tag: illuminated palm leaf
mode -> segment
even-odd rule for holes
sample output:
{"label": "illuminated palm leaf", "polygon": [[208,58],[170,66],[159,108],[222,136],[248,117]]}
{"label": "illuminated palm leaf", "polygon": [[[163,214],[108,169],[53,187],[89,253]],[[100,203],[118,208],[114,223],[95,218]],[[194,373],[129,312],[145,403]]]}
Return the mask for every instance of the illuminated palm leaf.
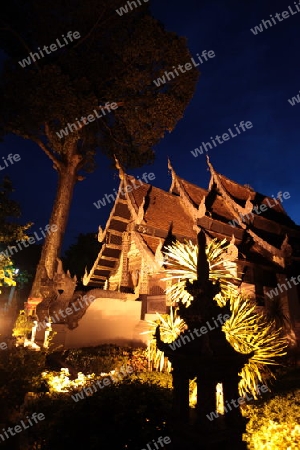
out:
{"label": "illuminated palm leaf", "polygon": [[[192,281],[197,278],[197,265],[198,247],[190,241],[183,243],[177,241],[172,245],[168,246],[165,251],[167,276],[163,280],[172,280],[173,284],[165,292],[170,295],[172,302],[180,302],[186,306],[190,305],[193,299],[191,295],[185,290],[186,280]],[[210,273],[209,277],[211,281],[219,281],[221,290],[220,294],[216,295],[215,299],[221,307],[225,304],[232,291],[235,287],[232,280],[238,280],[236,273],[236,264],[228,259],[227,251],[230,244],[225,239],[221,241],[214,239],[207,245],[206,253],[209,264]]]}
{"label": "illuminated palm leaf", "polygon": [[[277,358],[286,354],[287,341],[282,336],[281,329],[276,326],[275,321],[270,321],[267,317],[256,311],[256,304],[251,300],[241,296],[236,285],[239,279],[236,273],[236,264],[229,260],[227,251],[229,246],[226,240],[218,241],[214,239],[208,244],[206,251],[210,272],[209,277],[211,281],[219,281],[221,292],[214,298],[221,307],[229,301],[231,313],[231,317],[222,327],[228,341],[237,352],[245,354],[255,352],[241,370],[239,388],[240,395],[244,395],[248,392],[257,399],[257,383],[267,384],[274,376],[268,366],[276,364]],[[167,262],[167,276],[164,280],[173,280],[173,285],[166,290],[174,303],[181,303],[189,307],[193,299],[185,289],[187,280],[192,281],[197,278],[197,257],[198,247],[190,241],[183,243],[177,242],[167,248],[165,253]]]}
{"label": "illuminated palm leaf", "polygon": [[277,364],[277,358],[286,354],[287,340],[281,336],[281,329],[276,328],[275,322],[270,322],[265,315],[256,312],[256,306],[253,300],[244,298],[237,292],[230,296],[230,302],[231,316],[225,323],[222,328],[228,341],[237,352],[247,354],[254,351],[254,354],[245,365],[240,373],[241,379],[239,386],[240,395],[244,395],[248,392],[255,398],[257,398],[257,385],[260,383],[267,385],[269,380],[275,377],[267,366]]}
{"label": "illuminated palm leaf", "polygon": [[[161,337],[162,341],[166,343],[170,343],[174,341],[185,329],[186,325],[183,319],[176,315],[171,306],[170,311],[170,315],[162,315],[156,312],[157,320],[153,321],[146,321],[150,324],[150,329],[140,334],[151,334],[152,338],[149,343],[150,356],[150,360],[153,366],[156,370],[162,371],[165,366],[165,358],[164,353],[158,349],[156,345],[156,341],[153,337],[157,326],[160,325],[160,329]],[[167,369],[169,372],[171,369],[171,365],[168,360]]]}

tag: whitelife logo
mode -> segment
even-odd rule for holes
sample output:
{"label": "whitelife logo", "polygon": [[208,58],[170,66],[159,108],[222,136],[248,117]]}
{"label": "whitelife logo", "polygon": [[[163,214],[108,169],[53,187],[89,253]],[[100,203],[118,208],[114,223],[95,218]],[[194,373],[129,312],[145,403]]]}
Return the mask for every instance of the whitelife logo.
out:
{"label": "whitelife logo", "polygon": [[[123,14],[125,14],[129,12],[128,5],[131,11],[135,8],[138,8],[138,6],[143,6],[142,5],[141,0],[136,0],[138,1],[127,1],[127,6],[126,4],[118,9],[116,10],[115,10],[119,16],[123,16]],[[145,2],[143,3],[147,3],[150,0],[142,0]],[[134,5],[134,8],[131,6]],[[138,2],[138,5],[137,4]]]}
{"label": "whitelife logo", "polygon": [[113,382],[117,382],[121,381],[125,377],[131,375],[134,371],[133,367],[129,365],[122,365],[119,372],[114,370],[110,373],[105,375],[110,375],[102,379],[103,380],[98,380],[90,386],[87,387],[78,392],[74,395],[71,395],[71,398],[76,402],[85,399],[84,394],[88,397],[93,395],[94,393],[98,391],[97,386],[102,390],[105,386],[109,386]]}
{"label": "whitelife logo", "polygon": [[[196,55],[200,63],[197,64],[197,63],[194,58],[191,58],[192,65],[189,61],[183,65],[178,64],[177,69],[174,65],[173,68],[174,70],[169,72],[165,71],[163,76],[160,78],[155,79],[157,80],[153,80],[153,83],[158,87],[165,84],[172,79],[175,79],[175,77],[186,72],[190,70],[194,67],[198,67],[206,61],[208,61],[208,58],[213,58],[215,57],[215,53],[211,50],[207,52],[206,50],[203,50],[200,57],[199,53]],[[203,57],[205,61],[202,60]],[[177,71],[180,70],[180,73]]]}
{"label": "whitelife logo", "polygon": [[7,350],[8,348],[7,343],[3,341],[3,342],[0,343],[0,349],[3,350]]}
{"label": "whitelife logo", "polygon": [[[240,129],[244,132],[248,130],[249,129],[253,128],[253,125],[251,121],[246,121],[248,122],[241,121],[239,125],[234,124],[235,130],[236,130],[238,134],[234,134],[231,129],[230,127],[228,130],[229,134],[227,133],[223,133],[222,136],[216,135],[215,138],[211,137],[209,138],[211,139],[214,146],[215,148],[219,144],[223,144],[226,141],[237,136],[241,133]],[[191,150],[192,155],[196,158],[199,155],[203,154],[203,148],[207,153],[207,151],[212,149],[213,148],[210,142],[202,142],[199,148],[197,148],[193,150]],[[218,144],[217,145],[215,141],[216,140]]]}
{"label": "whitelife logo", "polygon": [[[80,308],[76,307],[75,303],[73,303],[63,311],[61,309],[56,313],[52,316],[50,316],[47,322],[45,319],[43,322],[39,322],[37,327],[37,331],[39,331],[42,329],[47,327],[47,325],[48,321],[50,321],[52,325],[53,324],[61,322],[61,319],[65,319],[66,317],[71,315],[76,312],[80,311],[81,309],[85,308],[91,304],[95,299],[96,297],[92,295],[88,297],[86,294],[82,299],[82,301],[86,302],[84,306],[78,298],[78,302],[80,306]],[[57,316],[60,315],[61,317]]]}
{"label": "whitelife logo", "polygon": [[[147,448],[141,449],[142,450],[159,450],[159,448],[164,448],[164,444],[170,444],[171,442],[171,440],[169,436],[165,436],[165,437],[160,436],[157,440],[157,442],[153,439],[152,442],[150,442],[146,444]],[[152,443],[153,442],[155,448],[151,447]],[[160,447],[158,445],[156,444],[160,444]]]}
{"label": "whitelife logo", "polygon": [[[276,13],[274,18],[272,14],[270,14],[271,20],[262,20],[261,22],[262,24],[250,29],[253,34],[256,35],[263,32],[264,30],[269,28],[267,27],[271,27],[293,15],[297,14],[300,10],[300,2],[298,3],[294,2],[296,9],[296,11],[291,8],[293,7],[289,6],[288,7],[289,11],[284,11],[281,13]],[[275,16],[278,21],[277,23],[275,19],[275,18]],[[281,15],[282,17],[279,16]],[[272,24],[273,21],[273,25]]]}
{"label": "whitelife logo", "polygon": [[288,101],[292,107],[293,106],[297,103],[297,104],[300,103],[300,94],[299,94],[296,96],[292,97],[292,99],[288,99]]}
{"label": "whitelife logo", "polygon": [[[111,112],[111,110],[115,110],[118,108],[118,104],[114,102],[110,103],[106,102],[105,106],[99,106],[103,114],[99,115],[96,109],[92,110],[94,114],[90,114],[86,117],[82,116],[79,120],[76,117],[75,119],[77,122],[77,126],[76,123],[68,123],[66,128],[62,129],[58,132],[56,132],[56,135],[61,139],[64,137],[68,136],[70,132],[78,131],[79,130],[90,123],[95,122],[96,118],[100,118],[104,115],[106,115],[105,109],[109,112]],[[82,123],[79,122],[81,121]]]}
{"label": "whitelife logo", "polygon": [[2,158],[4,164],[4,168],[0,163],[0,171],[1,171],[8,167],[16,162],[20,161],[21,159],[20,155],[18,154],[16,154],[12,155],[11,153],[7,156]]}
{"label": "whitelife logo", "polygon": [[[22,419],[20,422],[21,425],[16,425],[13,427],[9,427],[5,430],[3,427],[3,434],[0,434],[0,437],[4,443],[5,439],[3,435],[5,435],[6,439],[9,439],[9,437],[14,436],[18,433],[22,432],[24,430],[29,428],[29,427]],[[29,425],[32,426],[40,421],[44,420],[45,418],[44,414],[35,412],[31,415],[30,419],[27,415],[26,417]],[[34,422],[36,423],[32,423],[32,419]],[[8,434],[9,432],[10,436]]]}
{"label": "whitelife logo", "polygon": [[[100,207],[106,205],[106,199],[108,203],[111,203],[111,198],[113,203],[117,198],[118,194],[115,189],[113,189],[115,196],[112,194],[105,194],[105,197],[102,198],[102,200],[100,199],[92,204],[98,209],[102,208]],[[127,191],[127,193],[128,193],[140,187],[144,184],[139,178],[139,176],[137,176],[135,180],[131,182],[133,184],[128,184],[124,190],[120,189],[120,195],[125,196]],[[148,183],[148,179],[151,181],[155,179],[155,174],[151,172],[149,174],[145,173],[142,175],[142,179],[147,183]],[[137,185],[133,182],[136,181],[140,183],[140,185]]]}
{"label": "whitelife logo", "polygon": [[[46,237],[46,236],[45,232],[49,234],[52,232],[56,232],[58,229],[57,225],[52,225],[46,224],[44,231],[40,226],[40,231],[42,235],[42,237],[38,236],[38,232],[34,232],[34,237],[30,237],[26,240],[18,240],[16,241],[16,245],[12,246],[8,246],[6,250],[2,251],[0,254],[1,255],[5,257],[9,257],[13,255],[15,250],[15,254],[16,253],[26,247],[29,247],[29,245],[35,244],[37,239],[37,241],[39,241]],[[22,247],[23,244],[23,248]]]}
{"label": "whitelife logo", "polygon": [[[282,292],[283,294],[283,286],[285,289],[285,291],[288,291],[289,287],[290,289],[293,287],[290,282],[291,280],[294,284],[294,286],[298,285],[300,282],[300,275],[298,275],[296,279],[296,277],[291,277],[289,281],[286,277],[286,280],[285,278],[286,284],[283,283],[283,284],[278,283],[276,287],[268,292],[267,293],[268,296],[271,300],[275,295],[275,297],[279,295],[279,289],[281,294]],[[296,281],[297,279],[298,281],[298,282]]]}
{"label": "whitelife logo", "polygon": [[[185,340],[186,338],[188,343],[189,342],[195,339],[194,333],[196,337],[200,337],[205,334],[210,330],[213,330],[224,324],[230,317],[231,316],[227,314],[221,315],[223,314],[219,314],[217,318],[212,317],[213,322],[214,320],[215,327],[211,327],[211,325],[208,320],[206,323],[207,327],[203,326],[198,329],[194,327],[194,330],[190,330],[189,333],[190,336],[186,335],[180,335],[173,343],[169,344],[169,346],[172,350],[173,351],[181,347],[181,344],[186,344]],[[218,319],[219,323],[216,321]]]}
{"label": "whitelife logo", "polygon": [[[231,404],[234,408],[238,408],[240,405],[244,404],[246,400],[249,401],[253,400],[253,396],[248,396],[247,392],[245,396],[246,397],[240,397],[236,400],[233,399],[229,402],[227,399],[224,405],[224,412],[227,413],[233,409],[230,405]],[[257,385],[255,389],[258,395],[262,395],[260,392],[265,393],[269,391],[268,387],[265,385],[260,385],[262,386]],[[216,412],[218,411],[215,411],[208,414],[205,416],[211,421],[219,417],[219,413]]]}
{"label": "whitelife logo", "polygon": [[280,190],[277,195],[277,199],[275,199],[273,194],[272,197],[274,200],[274,204],[270,203],[269,198],[266,198],[265,201],[267,202],[268,206],[264,203],[261,204],[256,206],[252,209],[251,213],[244,215],[241,213],[239,213],[241,220],[236,220],[236,219],[228,222],[229,225],[233,227],[233,228],[254,218],[255,214],[259,215],[263,212],[266,212],[267,210],[272,208],[281,202],[283,202],[283,198],[284,199],[286,200],[290,198],[290,195],[288,191],[285,191],[283,194]]}
{"label": "whitelife logo", "polygon": [[40,60],[41,58],[45,57],[43,50],[46,54],[50,54],[58,50],[58,48],[62,48],[69,44],[71,42],[73,42],[73,39],[78,39],[81,37],[79,32],[77,31],[74,32],[70,31],[67,34],[67,38],[63,35],[62,34],[63,41],[64,39],[65,44],[62,44],[57,38],[56,40],[57,46],[56,44],[52,44],[49,46],[50,50],[48,48],[45,44],[42,50],[38,46],[38,53],[29,52],[30,57],[26,58],[25,57],[22,61],[18,61],[22,68],[24,68],[30,65],[31,63],[36,61],[36,59]]}

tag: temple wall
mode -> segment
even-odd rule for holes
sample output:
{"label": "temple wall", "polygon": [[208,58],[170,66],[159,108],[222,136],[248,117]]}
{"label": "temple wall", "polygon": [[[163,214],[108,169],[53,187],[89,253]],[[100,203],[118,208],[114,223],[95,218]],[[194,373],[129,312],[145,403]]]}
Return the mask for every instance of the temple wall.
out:
{"label": "temple wall", "polygon": [[299,295],[299,291],[296,286],[294,286],[289,290],[288,295],[288,302],[290,315],[293,321],[299,323],[300,321],[300,306]]}
{"label": "temple wall", "polygon": [[142,302],[129,300],[125,301],[120,299],[108,298],[96,298],[87,310],[85,314],[79,322],[78,328],[72,330],[66,329],[64,339],[64,348],[76,348],[90,346],[95,346],[106,343],[112,343],[120,345],[141,345],[148,340],[144,335],[140,335],[140,331],[144,331],[140,319]]}

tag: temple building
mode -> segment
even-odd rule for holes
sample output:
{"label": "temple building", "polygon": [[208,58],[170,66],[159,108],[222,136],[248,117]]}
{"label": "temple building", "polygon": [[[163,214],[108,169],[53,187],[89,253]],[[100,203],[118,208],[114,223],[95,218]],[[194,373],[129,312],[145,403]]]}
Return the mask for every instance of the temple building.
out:
{"label": "temple building", "polygon": [[120,187],[105,228],[99,228],[98,240],[103,245],[90,272],[85,274],[83,282],[95,292],[107,291],[107,297],[128,298],[139,304],[141,321],[156,312],[166,312],[171,303],[165,292],[169,282],[164,281],[166,274],[164,263],[164,247],[176,239],[182,242],[190,240],[196,243],[196,238],[199,227],[204,230],[208,239],[216,238],[230,242],[230,256],[236,261],[236,273],[241,274],[240,289],[255,298],[259,307],[265,307],[275,296],[280,297],[286,314],[292,321],[296,335],[300,331],[300,227],[294,223],[284,210],[282,202],[290,197],[288,192],[278,193],[277,198],[265,196],[257,192],[249,186],[239,184],[218,173],[207,158],[207,162],[211,178],[207,189],[195,185],[181,178],[175,171],[169,162],[168,167],[171,173],[172,179],[169,191],[165,191],[128,175],[119,166]]}

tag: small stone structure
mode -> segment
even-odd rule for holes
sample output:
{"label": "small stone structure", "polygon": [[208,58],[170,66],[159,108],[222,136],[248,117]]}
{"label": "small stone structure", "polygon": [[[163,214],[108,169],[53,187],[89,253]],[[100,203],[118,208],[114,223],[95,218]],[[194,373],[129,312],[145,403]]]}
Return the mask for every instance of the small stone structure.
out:
{"label": "small stone structure", "polygon": [[[211,428],[219,428],[220,420],[209,421],[206,415],[216,410],[216,385],[222,382],[224,400],[239,399],[238,388],[239,379],[238,374],[251,355],[238,354],[228,342],[220,326],[214,328],[206,334],[202,335],[191,340],[190,333],[195,328],[199,329],[215,318],[220,314],[230,316],[230,311],[228,307],[220,308],[214,298],[220,289],[218,283],[214,283],[209,280],[209,265],[205,255],[206,240],[204,232],[200,231],[198,235],[198,248],[197,279],[192,282],[187,282],[186,289],[194,298],[191,304],[187,309],[183,304],[179,309],[179,313],[188,325],[188,329],[176,339],[183,342],[186,337],[187,342],[183,345],[179,346],[163,343],[160,338],[159,325],[156,330],[157,347],[164,352],[171,362],[173,368],[174,408],[175,420],[179,423],[189,423],[189,380],[197,377],[197,427],[202,433]],[[227,425],[233,422],[235,426],[242,422],[238,407],[223,416]]]}

